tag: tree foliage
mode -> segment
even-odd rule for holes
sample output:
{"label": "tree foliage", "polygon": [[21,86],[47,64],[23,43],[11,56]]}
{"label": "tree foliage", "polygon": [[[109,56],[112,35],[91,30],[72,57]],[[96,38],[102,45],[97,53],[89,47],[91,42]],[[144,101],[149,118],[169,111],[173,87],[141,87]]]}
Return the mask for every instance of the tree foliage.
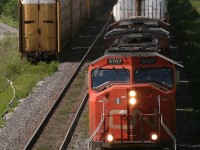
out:
{"label": "tree foliage", "polygon": [[18,0],[0,0],[0,14],[9,18],[15,21],[17,20],[18,16]]}
{"label": "tree foliage", "polygon": [[0,13],[4,12],[3,11],[3,6],[9,1],[7,0],[0,0]]}

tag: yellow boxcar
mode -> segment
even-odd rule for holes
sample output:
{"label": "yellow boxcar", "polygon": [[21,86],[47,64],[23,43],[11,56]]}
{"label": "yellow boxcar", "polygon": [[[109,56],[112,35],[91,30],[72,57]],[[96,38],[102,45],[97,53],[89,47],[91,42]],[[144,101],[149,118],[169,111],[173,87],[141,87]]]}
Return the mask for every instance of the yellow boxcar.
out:
{"label": "yellow boxcar", "polygon": [[19,0],[19,34],[20,36],[19,41],[19,45],[20,51],[24,57],[33,59],[38,58],[44,58],[50,55],[54,55],[59,53],[67,44],[70,40],[72,38],[77,34],[80,29],[87,21],[90,18],[93,11],[101,6],[104,0]]}

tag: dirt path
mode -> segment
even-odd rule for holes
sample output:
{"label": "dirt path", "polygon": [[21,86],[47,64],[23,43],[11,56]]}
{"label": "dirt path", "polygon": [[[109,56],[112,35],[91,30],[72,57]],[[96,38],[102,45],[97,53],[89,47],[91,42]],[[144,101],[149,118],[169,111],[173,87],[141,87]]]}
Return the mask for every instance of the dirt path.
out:
{"label": "dirt path", "polygon": [[0,35],[6,35],[4,34],[9,35],[13,35],[18,34],[18,29],[12,27],[0,22]]}
{"label": "dirt path", "polygon": [[12,27],[0,22],[0,40],[2,40],[5,36],[9,36],[18,35],[18,29]]}

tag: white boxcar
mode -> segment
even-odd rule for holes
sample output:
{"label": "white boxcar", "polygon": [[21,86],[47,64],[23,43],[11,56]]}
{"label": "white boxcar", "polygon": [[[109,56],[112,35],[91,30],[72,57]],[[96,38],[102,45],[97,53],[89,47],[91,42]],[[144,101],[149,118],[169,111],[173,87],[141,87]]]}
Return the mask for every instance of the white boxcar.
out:
{"label": "white boxcar", "polygon": [[128,19],[132,18],[136,16],[142,16],[150,18],[157,19],[164,21],[168,20],[167,19],[167,15],[166,0],[118,0],[118,1],[114,7],[113,8],[113,16],[115,21],[118,21],[124,19]]}

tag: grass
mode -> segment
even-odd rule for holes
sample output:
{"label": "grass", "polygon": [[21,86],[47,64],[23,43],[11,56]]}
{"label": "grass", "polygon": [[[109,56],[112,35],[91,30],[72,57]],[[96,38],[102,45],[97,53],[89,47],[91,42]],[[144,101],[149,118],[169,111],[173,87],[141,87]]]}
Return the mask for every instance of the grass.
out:
{"label": "grass", "polygon": [[84,139],[88,138],[89,134],[89,117],[88,112],[88,108],[87,106],[87,110],[83,112],[82,116],[80,120],[80,123],[78,124],[82,124],[81,125],[82,131],[81,129],[82,133],[81,135],[82,137]]}
{"label": "grass", "polygon": [[65,109],[64,109],[59,112],[59,116],[58,121],[63,120],[66,116],[67,115],[75,111],[73,110],[76,109],[78,100],[79,99],[81,94],[82,94],[82,91],[85,87],[85,74],[83,70],[82,70],[78,76],[77,77],[76,81],[73,83],[72,88],[74,90],[70,90],[70,95],[68,95],[67,101],[67,105]]}
{"label": "grass", "polygon": [[[41,62],[36,65],[29,64],[31,63],[27,61],[22,61],[20,58],[20,54],[18,51],[18,37],[13,37],[9,36],[11,37],[7,37],[1,41],[0,42],[0,95],[0,116],[4,113],[7,108],[9,103],[13,97],[13,90],[11,86],[9,84],[6,88],[2,89],[7,82],[7,79],[12,80],[13,80],[13,84],[16,91],[15,100],[9,111],[12,111],[18,104],[18,100],[27,97],[35,86],[37,82],[47,77],[54,72],[57,71],[58,66],[58,62],[52,62],[48,64]],[[0,127],[4,124],[2,118],[0,121]]]}
{"label": "grass", "polygon": [[0,18],[0,22],[4,23],[15,28],[18,28],[18,23],[19,22],[15,21],[9,17],[7,16],[1,15]]}

